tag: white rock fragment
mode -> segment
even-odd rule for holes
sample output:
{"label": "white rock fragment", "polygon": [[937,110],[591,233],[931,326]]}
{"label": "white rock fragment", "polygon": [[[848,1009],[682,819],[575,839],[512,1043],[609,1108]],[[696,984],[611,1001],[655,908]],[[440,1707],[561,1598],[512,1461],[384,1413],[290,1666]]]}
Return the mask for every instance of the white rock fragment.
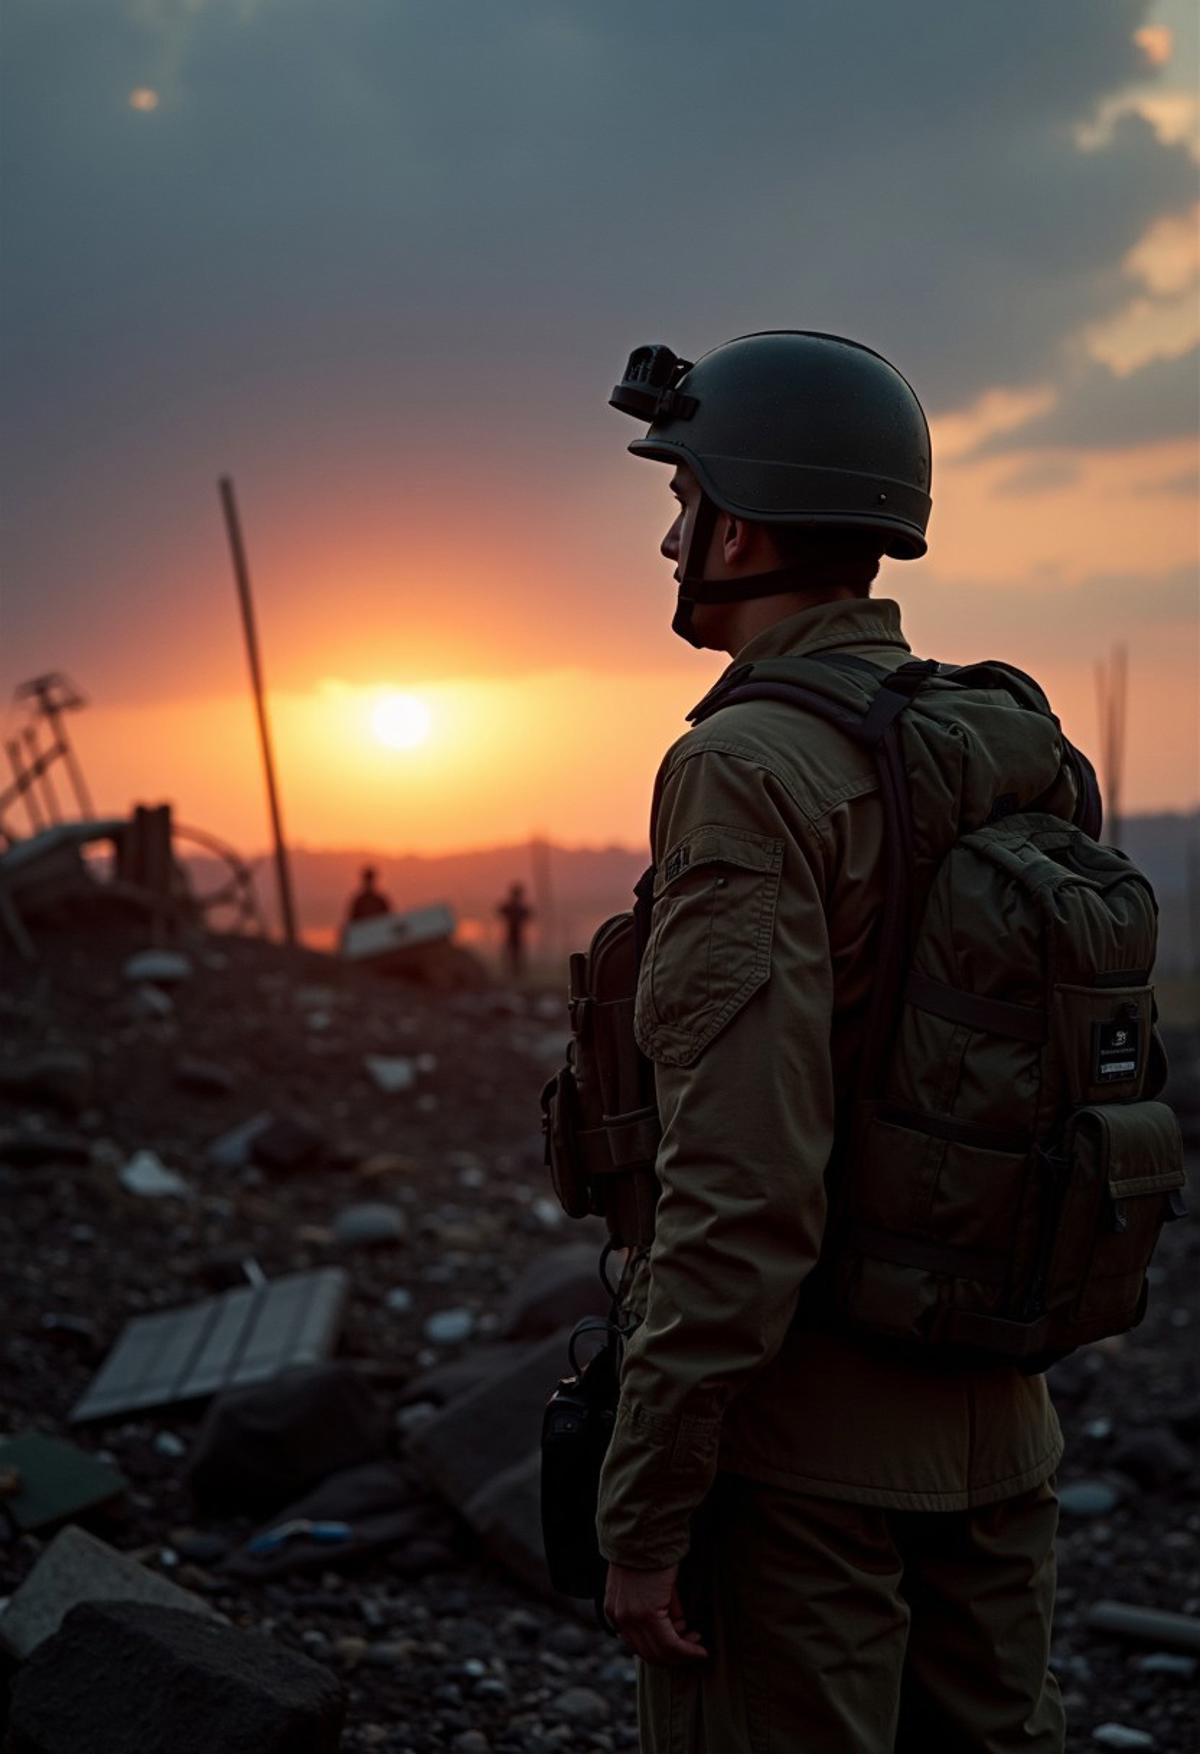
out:
{"label": "white rock fragment", "polygon": [[189,957],[178,952],[152,949],[136,953],[127,959],[123,967],[123,978],[132,985],[172,986],[190,979],[194,968]]}
{"label": "white rock fragment", "polygon": [[474,1330],[475,1318],[469,1310],[462,1308],[453,1308],[432,1313],[423,1324],[424,1336],[434,1344],[453,1344],[466,1340]]}
{"label": "white rock fragment", "polygon": [[152,1198],[175,1197],[190,1198],[193,1191],[188,1183],[174,1171],[166,1167],[154,1152],[141,1149],[118,1172],[119,1183],[127,1191],[139,1197]]}
{"label": "white rock fragment", "polygon": [[1146,1750],[1153,1749],[1155,1745],[1154,1737],[1148,1733],[1113,1722],[1108,1722],[1097,1727],[1093,1732],[1092,1740],[1103,1747],[1118,1750]]}
{"label": "white rock fragment", "polygon": [[402,1094],[414,1089],[417,1079],[417,1065],[413,1059],[401,1056],[368,1055],[365,1059],[366,1070],[380,1091],[386,1094]]}

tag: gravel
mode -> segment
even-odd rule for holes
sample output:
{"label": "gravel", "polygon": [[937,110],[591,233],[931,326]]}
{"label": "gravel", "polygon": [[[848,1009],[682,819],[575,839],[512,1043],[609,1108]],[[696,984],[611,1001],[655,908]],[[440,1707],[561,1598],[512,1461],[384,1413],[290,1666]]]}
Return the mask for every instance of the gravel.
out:
{"label": "gravel", "polygon": [[[331,959],[234,938],[187,944],[194,973],[173,988],[174,1011],[132,1007],[122,967],[146,942],[134,927],[92,926],[47,936],[41,966],[5,966],[0,977],[0,1038],[14,1055],[49,1050],[86,1053],[96,1072],[92,1105],[75,1122],[92,1162],[0,1168],[0,1279],[7,1303],[0,1352],[7,1429],[55,1432],[112,1457],[132,1486],[120,1520],[96,1532],[182,1581],[234,1621],[330,1665],[351,1692],[344,1754],[621,1754],[636,1747],[633,1665],[623,1647],[586,1622],[533,1597],[481,1558],[468,1534],[416,1541],[344,1575],[333,1569],[248,1584],[221,1572],[220,1556],[250,1531],[237,1519],[198,1521],[168,1431],[190,1447],[199,1415],[182,1409],[68,1432],[64,1417],[129,1316],[193,1301],[248,1259],[269,1276],[349,1259],[333,1232],[338,1213],[376,1201],[405,1216],[387,1247],[356,1249],[341,1353],[385,1371],[379,1392],[397,1398],[435,1344],[438,1363],[464,1355],[474,1334],[488,1335],[520,1273],[548,1247],[578,1234],[548,1209],[536,1112],[557,996],[434,995],[344,969]],[[1108,1486],[1103,1506],[1062,1520],[1054,1662],[1071,1705],[1071,1751],[1121,1746],[1194,1754],[1196,1671],[1175,1654],[1088,1630],[1084,1613],[1100,1597],[1200,1615],[1200,1363],[1194,1338],[1200,1314],[1196,1229],[1185,1222],[1168,1227],[1157,1259],[1148,1318],[1136,1333],[1078,1354],[1051,1373],[1068,1445],[1061,1484]],[[294,1172],[260,1172],[236,1151],[210,1160],[209,1145],[261,1112],[314,1125],[326,1143],[322,1155]],[[118,1171],[136,1151],[154,1152],[192,1184],[194,1200],[140,1199],[121,1189]],[[368,1057],[423,1058],[416,1090],[383,1092],[366,1069]],[[0,1133],[54,1130],[52,1113],[14,1095],[0,1095]],[[0,1545],[0,1597],[10,1593],[34,1564],[40,1543],[28,1537]],[[100,1345],[65,1345],[42,1326],[48,1312],[96,1335]],[[228,1071],[199,1090],[177,1082],[183,1055]],[[319,987],[324,1027],[310,1030],[296,992]],[[1151,1740],[1113,1741],[1113,1729]]]}

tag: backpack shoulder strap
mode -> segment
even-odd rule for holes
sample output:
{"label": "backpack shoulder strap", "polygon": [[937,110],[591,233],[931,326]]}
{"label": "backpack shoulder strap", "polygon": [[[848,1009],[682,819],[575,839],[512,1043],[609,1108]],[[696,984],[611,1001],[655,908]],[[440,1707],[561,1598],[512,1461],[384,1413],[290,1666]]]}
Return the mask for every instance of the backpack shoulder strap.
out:
{"label": "backpack shoulder strap", "polygon": [[726,706],[752,700],[775,699],[809,711],[850,735],[856,741],[874,749],[922,686],[941,671],[935,660],[911,660],[890,671],[848,654],[813,654],[732,666],[687,717],[690,723],[699,724]]}
{"label": "backpack shoulder strap", "polygon": [[727,706],[753,700],[777,700],[813,713],[840,729],[875,755],[884,817],[885,886],[880,925],[877,979],[873,982],[858,1079],[859,1101],[873,1100],[880,1096],[890,1042],[900,1010],[908,962],[912,900],[913,835],[910,790],[898,736],[898,721],[922,687],[940,671],[935,660],[909,660],[892,671],[841,655],[835,660],[813,655],[732,667],[688,717],[696,725]]}

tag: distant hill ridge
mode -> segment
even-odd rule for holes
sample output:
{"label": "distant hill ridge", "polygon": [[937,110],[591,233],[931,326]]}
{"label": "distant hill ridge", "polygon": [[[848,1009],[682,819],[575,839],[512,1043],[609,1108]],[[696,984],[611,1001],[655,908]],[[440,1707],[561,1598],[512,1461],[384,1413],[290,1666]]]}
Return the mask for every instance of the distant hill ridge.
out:
{"label": "distant hill ridge", "polygon": [[[556,953],[583,943],[599,920],[630,905],[632,888],[647,863],[647,851],[616,845],[586,848],[529,842],[437,855],[376,853],[364,848],[316,850],[296,845],[289,850],[302,929],[320,939],[339,927],[364,865],[377,869],[379,885],[398,910],[447,901],[472,928],[468,935],[490,941],[497,933],[495,910],[514,881],[523,882],[534,909],[550,913],[542,948]],[[1200,945],[1190,946],[1187,903],[1189,855],[1196,884],[1200,882],[1200,810],[1128,816],[1122,828],[1122,845],[1154,882],[1161,909],[1162,967],[1184,966],[1188,957],[1200,954]],[[273,911],[274,891],[270,855],[262,854],[256,859],[260,897],[268,912]],[[206,862],[195,860],[198,873]]]}

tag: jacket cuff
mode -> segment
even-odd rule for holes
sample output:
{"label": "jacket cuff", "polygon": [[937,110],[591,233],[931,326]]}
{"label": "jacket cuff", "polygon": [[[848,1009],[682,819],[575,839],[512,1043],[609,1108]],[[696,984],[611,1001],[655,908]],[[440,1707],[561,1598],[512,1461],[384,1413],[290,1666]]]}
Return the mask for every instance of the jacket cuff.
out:
{"label": "jacket cuff", "polygon": [[689,1550],[691,1519],[711,1487],[716,1471],[721,1428],[721,1419],[686,1414],[675,1419],[662,1418],[623,1396],[601,1478],[596,1530],[602,1555],[609,1561],[640,1570],[660,1569],[679,1562]]}

